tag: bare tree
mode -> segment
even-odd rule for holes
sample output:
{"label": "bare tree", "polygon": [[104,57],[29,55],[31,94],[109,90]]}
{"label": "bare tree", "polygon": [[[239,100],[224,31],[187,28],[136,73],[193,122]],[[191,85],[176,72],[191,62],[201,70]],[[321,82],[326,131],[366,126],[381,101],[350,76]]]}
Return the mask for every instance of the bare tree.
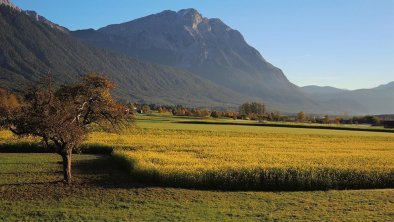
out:
{"label": "bare tree", "polygon": [[[72,182],[71,162],[73,151],[78,151],[81,143],[89,131],[88,125],[95,123],[99,124],[108,123],[113,127],[116,127],[123,123],[128,123],[133,120],[131,111],[115,101],[110,94],[110,90],[114,88],[114,84],[105,77],[94,74],[89,74],[76,83],[72,84],[63,85],[55,89],[54,84],[50,76],[27,89],[25,95],[20,100],[17,107],[13,106],[13,110],[8,112],[3,112],[3,125],[7,125],[13,133],[19,136],[28,136],[30,135],[42,138],[43,142],[55,152],[61,155],[63,160],[63,168],[64,180],[67,184]],[[3,106],[4,111],[11,108]]]}

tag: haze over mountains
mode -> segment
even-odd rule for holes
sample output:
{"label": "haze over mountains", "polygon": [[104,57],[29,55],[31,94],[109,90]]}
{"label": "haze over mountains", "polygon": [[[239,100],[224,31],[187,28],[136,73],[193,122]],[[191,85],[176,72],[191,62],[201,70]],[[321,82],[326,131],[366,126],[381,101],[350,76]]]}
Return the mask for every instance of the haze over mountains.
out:
{"label": "haze over mountains", "polygon": [[196,10],[165,11],[121,24],[108,26],[97,30],[90,29],[71,32],[64,28],[49,21],[33,12],[19,12],[3,6],[1,10],[0,25],[1,32],[0,41],[0,78],[8,88],[19,90],[22,83],[36,80],[50,70],[57,79],[64,82],[70,81],[89,71],[96,71],[105,73],[118,84],[117,97],[125,101],[136,101],[149,103],[180,104],[191,106],[216,107],[235,107],[246,101],[264,101],[270,108],[286,112],[296,112],[301,110],[312,113],[359,114],[373,113],[374,114],[394,112],[394,103],[390,104],[386,101],[394,98],[394,84],[390,84],[373,89],[349,91],[332,88],[308,87],[297,87],[288,80],[281,70],[267,62],[257,50],[247,44],[241,34],[226,25],[219,19],[206,19]]}
{"label": "haze over mountains", "polygon": [[[331,104],[335,105],[332,108],[345,110],[344,107],[351,107],[357,114],[356,110],[364,111],[364,113],[380,114],[389,114],[394,113],[394,81],[387,84],[381,85],[377,87],[370,89],[347,90],[331,87],[327,87],[311,86],[301,87],[301,90],[307,94],[314,97],[321,103]],[[332,112],[335,110],[327,108],[327,112]]]}

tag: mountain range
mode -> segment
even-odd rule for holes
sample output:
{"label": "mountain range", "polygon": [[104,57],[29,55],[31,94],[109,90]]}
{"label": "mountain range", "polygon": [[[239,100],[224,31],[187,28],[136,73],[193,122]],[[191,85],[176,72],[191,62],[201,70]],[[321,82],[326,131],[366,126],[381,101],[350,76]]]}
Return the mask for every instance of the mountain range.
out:
{"label": "mountain range", "polygon": [[[332,109],[327,108],[327,113],[332,113],[336,110],[354,110],[355,111],[349,113],[353,113],[388,114],[394,113],[394,81],[387,84],[381,85],[377,87],[369,89],[347,90],[330,87],[309,86],[301,87],[301,90],[305,93],[315,97],[318,102],[321,103],[331,104],[333,105]],[[345,114],[349,111],[344,111]]]}
{"label": "mountain range", "polygon": [[[120,100],[165,104],[178,104],[193,106],[234,108],[243,102],[250,101],[265,102],[270,109],[286,112],[296,112],[301,110],[311,113],[350,113],[354,114],[371,113],[393,113],[393,107],[383,100],[394,98],[394,87],[392,83],[374,89],[350,91],[324,87],[299,87],[291,83],[280,69],[267,62],[256,49],[248,45],[241,34],[228,26],[219,19],[210,19],[203,17],[196,9],[187,9],[176,12],[169,10],[121,24],[112,25],[96,30],[91,29],[71,31],[46,19],[32,11],[22,11],[7,0],[0,0],[1,5],[0,24],[0,84],[13,90],[21,90],[26,83],[37,80],[50,71],[59,82],[70,82],[89,71],[104,73],[118,84],[116,95]],[[365,102],[366,97],[374,101]]]}
{"label": "mountain range", "polygon": [[213,106],[235,106],[246,99],[237,93],[194,75],[187,71],[168,66],[146,63],[140,61],[121,54],[114,53],[86,45],[64,32],[45,23],[38,21],[27,14],[0,5],[0,85],[15,91],[20,90],[31,82],[38,80],[50,72],[54,77],[56,81],[61,83],[70,82],[91,71],[104,73],[117,84],[116,96],[125,101],[134,101],[148,103],[163,103],[202,106],[206,104]]}

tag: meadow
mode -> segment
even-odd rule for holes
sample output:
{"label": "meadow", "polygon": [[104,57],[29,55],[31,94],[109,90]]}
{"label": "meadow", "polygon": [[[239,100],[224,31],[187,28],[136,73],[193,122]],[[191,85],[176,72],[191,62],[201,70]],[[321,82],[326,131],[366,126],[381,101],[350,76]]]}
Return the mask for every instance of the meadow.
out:
{"label": "meadow", "polygon": [[[121,164],[123,169],[129,172],[129,176],[145,183],[170,187],[230,190],[287,190],[291,191],[302,190],[394,188],[394,134],[385,132],[365,132],[319,129],[275,127],[269,127],[250,125],[251,121],[227,121],[233,123],[246,123],[246,125],[192,124],[185,124],[185,119],[177,117],[139,115],[136,127],[119,135],[100,132],[91,133],[83,146],[85,151],[112,152],[112,156]],[[3,144],[12,144],[14,140],[9,132],[1,132]],[[23,144],[29,141],[32,145],[36,144],[34,139],[26,139]]]}
{"label": "meadow", "polygon": [[57,163],[61,158],[55,154],[47,154],[1,153],[0,158],[0,221],[241,221],[392,221],[394,217],[394,189],[325,191],[291,192],[233,192],[209,191],[151,186],[141,183],[130,177],[128,173],[119,168],[111,157],[106,155],[74,155],[74,183],[70,186],[64,185],[61,181],[61,165]]}
{"label": "meadow", "polygon": [[[91,220],[128,221],[191,221],[291,221],[320,220],[331,221],[354,220],[389,221],[394,219],[394,192],[393,188],[394,154],[394,133],[316,129],[256,126],[252,125],[193,124],[179,123],[192,120],[176,117],[138,115],[135,127],[118,135],[96,131],[90,134],[83,146],[83,153],[97,153],[74,155],[74,183],[70,187],[62,183],[60,156],[48,153],[35,138],[17,138],[7,131],[0,131],[0,221],[70,220],[75,221]],[[254,123],[250,121],[219,120],[234,123]],[[388,188],[384,189],[363,189],[359,188]],[[295,190],[316,190],[295,192]],[[334,188],[355,190],[335,190]]]}

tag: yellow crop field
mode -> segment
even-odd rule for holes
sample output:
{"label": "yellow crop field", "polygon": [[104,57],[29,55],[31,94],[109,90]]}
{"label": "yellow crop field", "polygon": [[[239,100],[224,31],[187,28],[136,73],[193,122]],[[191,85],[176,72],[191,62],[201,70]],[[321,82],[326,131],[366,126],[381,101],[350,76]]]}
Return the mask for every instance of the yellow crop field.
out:
{"label": "yellow crop field", "polygon": [[[99,132],[90,133],[84,146],[88,148],[101,147],[109,147],[114,150],[112,154],[130,172],[130,176],[146,182],[169,186],[215,189],[246,190],[303,190],[324,189],[381,188],[394,187],[394,133],[339,131],[315,129],[304,129],[249,126],[198,125],[174,123],[161,118],[159,121],[145,121],[137,122],[137,127],[122,135]],[[0,132],[1,141],[11,143],[15,140],[9,132]],[[24,144],[38,142],[31,138],[23,140]]]}
{"label": "yellow crop field", "polygon": [[394,187],[394,135],[390,133],[350,132],[339,132],[327,130],[305,129],[281,129],[258,127],[249,127],[235,126],[231,128],[213,125],[207,125],[197,129],[190,125],[193,130],[188,130],[186,125],[180,130],[178,125],[171,129],[173,123],[166,123],[161,127],[150,128],[149,124],[134,130],[132,134],[118,135],[110,135],[103,133],[92,133],[89,140],[116,147],[121,147],[125,149],[115,149],[114,156],[126,163],[132,175],[142,180],[159,184],[171,186],[205,188],[258,190],[287,189],[291,190],[298,189],[360,188]]}

